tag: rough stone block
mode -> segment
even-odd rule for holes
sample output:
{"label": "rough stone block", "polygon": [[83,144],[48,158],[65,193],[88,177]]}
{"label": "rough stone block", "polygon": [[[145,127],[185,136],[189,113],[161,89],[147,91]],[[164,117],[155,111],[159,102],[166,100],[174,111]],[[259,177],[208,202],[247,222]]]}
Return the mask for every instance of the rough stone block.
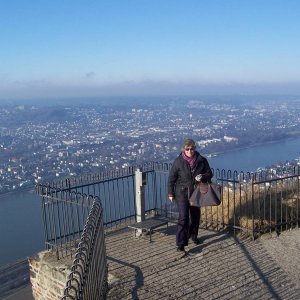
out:
{"label": "rough stone block", "polygon": [[33,294],[35,300],[45,299],[49,299],[53,300],[57,299],[61,299],[64,290],[67,277],[71,270],[72,261],[71,257],[65,258],[58,261],[57,260],[56,252],[47,250],[38,253],[34,256],[29,258],[29,262],[31,267],[30,278],[32,286]]}

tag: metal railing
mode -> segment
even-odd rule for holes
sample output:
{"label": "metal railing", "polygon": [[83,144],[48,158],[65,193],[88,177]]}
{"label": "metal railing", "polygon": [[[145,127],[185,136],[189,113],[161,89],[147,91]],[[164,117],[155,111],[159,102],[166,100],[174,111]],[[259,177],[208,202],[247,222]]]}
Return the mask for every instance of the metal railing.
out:
{"label": "metal railing", "polygon": [[68,256],[74,259],[69,276],[65,286],[63,299],[104,299],[107,292],[107,267],[105,245],[103,221],[103,210],[100,199],[96,196],[83,194],[75,191],[65,190],[47,185],[37,185],[37,191],[42,199],[45,239],[47,249],[51,249],[56,252],[57,260]]}
{"label": "metal railing", "polygon": [[[87,215],[91,215],[95,199],[101,199],[103,227],[95,233],[95,238],[102,239],[97,232],[106,230],[114,226],[136,222],[137,218],[136,189],[141,188],[136,185],[135,174],[137,167],[132,167],[127,169],[67,179],[48,185],[39,185],[37,189],[43,200],[43,210],[45,229],[45,240],[48,248],[56,249],[58,257],[75,253],[74,249],[78,250],[76,254],[72,271],[76,272],[70,277],[70,286],[66,290],[73,291],[73,282],[79,280],[74,274],[78,274],[78,266],[74,263],[79,259],[84,264],[81,257],[82,248],[76,247],[82,243],[83,231],[90,227],[86,222]],[[300,180],[300,167],[293,167],[288,170],[262,171],[253,173],[219,170],[214,170],[214,180],[222,185],[222,202],[219,207],[201,208],[201,228],[229,231],[254,238],[263,233],[275,231],[280,232],[289,228],[299,227],[300,219]],[[149,216],[153,214],[162,214],[170,218],[176,219],[176,208],[167,200],[167,183],[169,171],[171,165],[162,163],[150,163],[139,167],[143,175],[142,189],[145,214]],[[91,286],[92,277],[85,281],[80,281],[77,286],[81,292],[84,286]],[[105,246],[96,250],[105,255]],[[92,268],[96,271],[97,267],[97,263]],[[91,260],[93,255],[85,259]],[[86,243],[92,243],[92,238],[87,242]],[[87,265],[94,265],[88,261]],[[90,245],[84,248],[90,249]]]}
{"label": "metal railing", "polygon": [[95,200],[93,204],[91,211],[89,215],[76,252],[75,257],[67,283],[64,292],[63,300],[84,299],[105,299],[108,287],[107,282],[107,269],[105,248],[103,223],[102,216],[103,211],[99,200]]}
{"label": "metal railing", "polygon": [[[215,169],[213,180],[222,185],[222,201],[221,206],[201,209],[201,227],[222,230],[230,230],[235,233],[240,232],[246,235],[254,237],[262,233],[273,230],[280,231],[295,226],[299,226],[299,182],[300,166],[288,169],[248,173]],[[131,168],[63,180],[50,185],[56,198],[66,197],[64,193],[72,195],[79,203],[81,195],[92,195],[101,199],[103,210],[103,220],[105,229],[120,224],[135,222],[137,213],[136,208],[136,192],[135,173],[137,167],[129,167]],[[138,167],[144,173],[144,183],[143,190],[146,214],[157,213],[176,218],[176,208],[167,200],[167,185],[168,175],[171,164],[161,163],[150,163]],[[66,243],[66,236],[61,234],[59,229],[62,225],[52,216],[49,220],[49,212],[45,212],[44,221],[51,225],[46,226],[51,233],[46,235],[46,244],[56,244],[60,241]],[[67,235],[73,237],[80,229]],[[79,205],[82,211],[85,206]],[[52,224],[57,223],[58,229]],[[80,215],[85,215],[84,210]],[[57,211],[60,206],[56,205]]]}
{"label": "metal railing", "polygon": [[279,233],[290,228],[299,227],[300,219],[300,167],[298,166],[283,170],[262,171],[251,173],[225,171],[216,170],[215,177],[223,185],[222,194],[222,202],[220,206],[216,207],[206,208],[201,210],[202,224],[204,228],[228,229],[235,233],[239,232],[243,235],[255,238],[263,233],[275,231]]}
{"label": "metal railing", "polygon": [[54,191],[58,191],[61,193],[67,193],[71,192],[75,194],[90,195],[96,196],[101,199],[104,212],[104,226],[107,228],[122,223],[134,221],[136,216],[135,192],[136,188],[135,177],[136,170],[139,169],[144,173],[145,177],[144,193],[145,197],[145,209],[147,213],[158,208],[163,208],[166,212],[170,204],[167,200],[167,180],[170,164],[164,163],[149,163],[141,166],[130,167],[124,169],[104,172],[100,174],[92,174],[70,178],[52,183],[48,185]]}
{"label": "metal railing", "polygon": [[36,186],[38,194],[41,196],[42,202],[42,208],[44,229],[44,233],[46,248],[55,250],[58,258],[70,255],[75,252],[82,233],[93,204],[96,200],[95,196],[88,195],[73,191],[63,190],[46,185],[41,184]]}

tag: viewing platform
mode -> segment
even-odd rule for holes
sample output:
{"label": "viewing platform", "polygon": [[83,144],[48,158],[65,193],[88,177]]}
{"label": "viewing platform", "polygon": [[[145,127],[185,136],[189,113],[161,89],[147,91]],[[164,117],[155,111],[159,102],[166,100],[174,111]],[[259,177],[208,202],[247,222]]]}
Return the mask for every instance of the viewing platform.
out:
{"label": "viewing platform", "polygon": [[[34,300],[53,299],[67,300],[76,299],[275,299],[300,299],[300,260],[299,251],[300,247],[299,218],[300,212],[299,184],[300,172],[299,168],[294,168],[283,173],[277,172],[239,173],[235,171],[214,170],[214,178],[222,186],[221,203],[218,207],[202,207],[199,237],[203,240],[200,245],[189,244],[185,253],[176,251],[175,234],[177,215],[176,206],[168,202],[166,185],[169,168],[168,164],[150,163],[143,167],[73,178],[51,184],[37,186],[38,193],[41,197],[45,230],[45,242],[47,249],[29,260],[30,276]],[[156,217],[162,218],[165,223],[153,223]],[[139,237],[141,231],[148,234]],[[56,259],[48,261],[50,256]]]}
{"label": "viewing platform", "polygon": [[269,233],[254,241],[248,240],[242,241],[230,234],[205,230],[199,231],[202,244],[196,246],[190,243],[185,254],[176,251],[175,242],[175,225],[169,224],[168,228],[161,228],[152,234],[152,243],[145,237],[135,238],[132,230],[122,229],[106,235],[107,258],[109,274],[109,289],[107,299],[224,299],[300,299],[300,230],[296,229],[282,233],[279,237],[272,237]]}

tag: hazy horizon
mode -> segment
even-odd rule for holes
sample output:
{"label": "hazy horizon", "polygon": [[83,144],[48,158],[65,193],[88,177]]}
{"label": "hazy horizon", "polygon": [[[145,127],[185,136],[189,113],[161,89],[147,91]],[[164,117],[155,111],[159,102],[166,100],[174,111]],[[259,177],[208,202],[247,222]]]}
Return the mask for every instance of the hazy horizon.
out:
{"label": "hazy horizon", "polygon": [[126,96],[122,95],[118,96],[98,96],[56,97],[44,98],[46,97],[20,98],[0,99],[0,107],[11,106],[29,105],[49,107],[54,106],[79,106],[83,105],[85,106],[92,105],[118,106],[137,105],[137,107],[144,107],[148,105],[169,105],[172,107],[176,106],[180,107],[194,101],[197,101],[207,105],[214,104],[232,104],[234,105],[239,103],[244,105],[269,104],[273,105],[280,104],[287,102],[300,102],[300,95],[292,95],[284,94],[280,95],[268,94],[243,95],[239,94],[217,95],[211,95],[208,94],[204,95],[149,95],[145,96],[139,95],[132,95]]}

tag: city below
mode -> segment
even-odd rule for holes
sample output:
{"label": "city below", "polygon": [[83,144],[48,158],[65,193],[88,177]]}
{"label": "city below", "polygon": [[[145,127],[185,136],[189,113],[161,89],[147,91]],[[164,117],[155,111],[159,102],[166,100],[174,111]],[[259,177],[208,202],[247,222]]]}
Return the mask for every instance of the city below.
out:
{"label": "city below", "polygon": [[189,137],[196,141],[198,151],[204,155],[209,156],[232,150],[300,136],[300,99],[285,98],[261,101],[246,98],[241,100],[230,99],[192,97],[179,99],[162,98],[153,100],[145,99],[130,101],[106,101],[82,104],[39,105],[33,104],[0,104],[0,194],[32,187],[37,183],[62,179],[67,177],[100,172],[107,170],[123,168],[152,161],[163,162],[170,162],[180,153],[183,139]]}

